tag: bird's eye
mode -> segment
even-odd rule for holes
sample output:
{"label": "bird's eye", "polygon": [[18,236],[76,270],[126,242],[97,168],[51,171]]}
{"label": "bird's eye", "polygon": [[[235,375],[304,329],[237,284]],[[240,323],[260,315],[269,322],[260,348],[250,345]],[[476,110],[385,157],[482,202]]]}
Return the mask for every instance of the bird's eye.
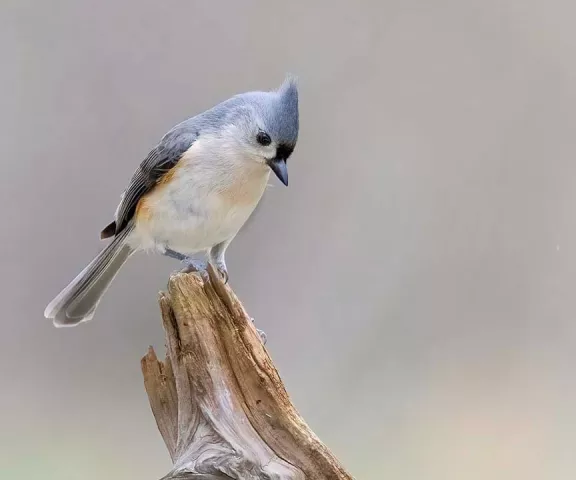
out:
{"label": "bird's eye", "polygon": [[271,144],[271,140],[270,136],[266,133],[262,131],[258,133],[256,138],[259,144],[263,146],[267,146]]}

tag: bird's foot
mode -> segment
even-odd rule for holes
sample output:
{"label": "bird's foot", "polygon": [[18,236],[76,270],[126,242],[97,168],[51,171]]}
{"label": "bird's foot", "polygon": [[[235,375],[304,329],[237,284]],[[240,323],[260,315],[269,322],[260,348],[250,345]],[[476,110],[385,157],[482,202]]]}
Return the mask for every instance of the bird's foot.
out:
{"label": "bird's foot", "polygon": [[[265,345],[267,342],[267,337],[266,333],[262,330],[256,328],[257,332],[259,335],[263,344]],[[251,318],[252,323],[255,324],[254,318]]]}
{"label": "bird's foot", "polygon": [[227,268],[224,262],[216,262],[214,265],[217,271],[221,277],[225,285],[226,284],[227,284],[229,279],[229,275],[227,269]]}
{"label": "bird's foot", "polygon": [[208,265],[207,262],[200,260],[188,257],[187,257],[181,261],[184,266],[179,272],[186,273],[192,273],[194,272],[199,273],[203,276],[207,274],[207,269]]}

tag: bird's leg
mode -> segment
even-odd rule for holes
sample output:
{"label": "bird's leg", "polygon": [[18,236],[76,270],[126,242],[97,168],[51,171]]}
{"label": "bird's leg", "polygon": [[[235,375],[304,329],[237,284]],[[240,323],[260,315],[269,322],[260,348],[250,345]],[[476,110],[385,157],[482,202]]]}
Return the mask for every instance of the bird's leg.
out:
{"label": "bird's leg", "polygon": [[[166,256],[178,260],[185,264],[187,266],[181,271],[186,273],[193,272],[198,272],[202,274],[206,273],[207,263],[187,256],[176,251],[167,248],[162,252]],[[210,249],[209,254],[210,261],[218,270],[223,277],[226,283],[228,280],[228,275],[225,262],[225,253],[226,249],[230,243],[230,240],[216,245]],[[256,329],[263,343],[266,344],[267,340],[267,336],[265,332],[259,329]],[[252,323],[254,324],[254,318],[251,318]]]}
{"label": "bird's leg", "polygon": [[201,273],[206,272],[207,268],[207,263],[201,260],[195,259],[168,248],[165,248],[163,254],[168,257],[175,259],[183,263],[186,266],[180,271],[184,273],[197,272]]}
{"label": "bird's leg", "polygon": [[[210,249],[209,254],[209,259],[213,266],[215,266],[224,279],[224,283],[228,283],[228,274],[225,261],[225,252],[230,243],[232,239],[228,240],[216,245]],[[267,336],[263,330],[256,329],[263,343],[266,344],[267,340]],[[255,319],[251,318],[252,323],[254,324],[254,320]]]}
{"label": "bird's leg", "polygon": [[232,239],[230,239],[213,246],[209,251],[209,259],[212,264],[218,271],[224,280],[224,283],[227,283],[229,278],[225,261],[225,254],[226,250],[230,243]]}

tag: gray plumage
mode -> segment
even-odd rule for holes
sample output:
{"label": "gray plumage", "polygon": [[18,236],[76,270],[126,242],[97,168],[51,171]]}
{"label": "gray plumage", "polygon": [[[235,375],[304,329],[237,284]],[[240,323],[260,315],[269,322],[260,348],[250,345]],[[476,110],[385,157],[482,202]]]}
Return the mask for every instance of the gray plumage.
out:
{"label": "gray plumage", "polygon": [[[294,79],[288,78],[280,88],[271,105],[270,92],[250,92],[237,95],[198,115],[181,122],[166,133],[159,143],[148,155],[134,174],[116,213],[115,226],[115,234],[119,233],[129,222],[141,197],[153,187],[159,179],[175,166],[180,158],[201,135],[216,134],[224,125],[239,123],[246,119],[245,109],[255,109],[269,127],[269,134],[289,145],[296,146],[299,128],[298,93]],[[278,115],[279,110],[282,114]]]}
{"label": "gray plumage", "polygon": [[83,321],[91,320],[98,304],[119,270],[134,251],[125,241],[131,229],[127,228],[113,239],[90,263],[46,308],[45,317],[53,319],[55,326],[73,326]]}
{"label": "gray plumage", "polygon": [[[176,258],[202,251],[207,252],[209,259],[227,279],[227,272],[224,257],[227,247],[259,202],[271,170],[287,185],[286,161],[295,147],[298,138],[299,122],[297,88],[294,79],[287,79],[277,92],[251,92],[237,95],[196,116],[178,124],[167,133],[139,166],[123,194],[113,222],[102,231],[101,238],[113,237],[111,242],[46,308],[45,317],[53,319],[55,326],[72,326],[92,318],[99,302],[123,264],[135,251],[152,249]],[[271,143],[258,140],[264,131]],[[140,207],[145,213],[137,214]]]}

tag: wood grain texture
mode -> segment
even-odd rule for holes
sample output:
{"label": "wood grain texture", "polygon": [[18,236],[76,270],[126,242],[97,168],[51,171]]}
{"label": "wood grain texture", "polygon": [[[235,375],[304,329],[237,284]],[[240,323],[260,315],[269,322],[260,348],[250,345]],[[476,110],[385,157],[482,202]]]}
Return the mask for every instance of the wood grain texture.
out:
{"label": "wood grain texture", "polygon": [[255,480],[327,480],[352,479],[329,450],[310,429],[292,404],[276,369],[242,305],[229,286],[223,284],[211,267],[204,277],[197,274],[177,274],[171,277],[167,292],[160,295],[160,305],[166,337],[167,354],[165,360],[159,361],[152,347],[141,361],[145,386],[157,424],[174,464],[172,470],[164,479],[214,480],[219,479]]}

